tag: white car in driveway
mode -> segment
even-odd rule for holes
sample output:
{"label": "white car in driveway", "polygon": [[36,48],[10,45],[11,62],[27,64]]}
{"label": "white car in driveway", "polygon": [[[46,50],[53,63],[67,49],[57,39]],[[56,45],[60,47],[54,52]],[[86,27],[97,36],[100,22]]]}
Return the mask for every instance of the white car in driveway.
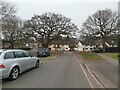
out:
{"label": "white car in driveway", "polygon": [[12,49],[14,50],[6,49],[0,49],[0,79],[9,78],[10,80],[14,80],[18,78],[19,74],[21,74],[23,72],[32,68],[38,68],[39,66],[39,62],[40,62],[39,58],[31,56],[27,51],[23,50],[16,50]]}

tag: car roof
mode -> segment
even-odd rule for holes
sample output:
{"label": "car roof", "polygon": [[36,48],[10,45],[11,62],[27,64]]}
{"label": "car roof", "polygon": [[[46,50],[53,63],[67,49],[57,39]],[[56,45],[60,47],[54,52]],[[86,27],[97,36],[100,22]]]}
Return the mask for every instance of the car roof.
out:
{"label": "car roof", "polygon": [[1,50],[0,48],[0,52],[3,52],[2,48]]}
{"label": "car roof", "polygon": [[9,51],[24,51],[26,50],[16,49],[0,49],[0,52]]}

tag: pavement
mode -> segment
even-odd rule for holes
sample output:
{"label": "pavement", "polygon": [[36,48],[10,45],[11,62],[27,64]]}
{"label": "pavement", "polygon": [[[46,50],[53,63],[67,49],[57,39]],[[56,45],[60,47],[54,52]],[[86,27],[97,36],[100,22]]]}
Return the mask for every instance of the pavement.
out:
{"label": "pavement", "polygon": [[[41,64],[39,68],[30,70],[20,75],[18,79],[13,81],[3,80],[2,87],[5,88],[91,88],[91,84],[88,77],[85,77],[88,75],[84,72],[84,68],[80,66],[80,62],[81,63],[76,57],[74,53],[70,52],[66,52],[66,53],[58,57],[54,60],[46,63]],[[96,83],[93,78],[93,85],[96,85]]]}
{"label": "pavement", "polygon": [[104,63],[106,69],[103,69],[108,71],[105,71],[106,76],[105,74],[106,78],[108,78],[114,85],[118,86],[118,67],[119,65],[118,60],[116,60],[112,58],[111,57],[104,54],[105,53],[99,53],[101,54],[97,54],[99,55],[107,61]]}
{"label": "pavement", "polygon": [[98,53],[98,55],[102,57],[104,59],[111,64],[116,67],[118,67],[118,60],[116,60],[113,58],[103,53]]}
{"label": "pavement", "polygon": [[106,60],[102,60],[90,61],[84,59],[80,56],[79,55],[80,60],[82,60],[84,64],[86,64],[90,70],[99,80],[104,86],[106,88],[118,88],[118,60],[114,60],[114,59],[108,56],[101,53],[97,54],[99,55],[105,59]]}

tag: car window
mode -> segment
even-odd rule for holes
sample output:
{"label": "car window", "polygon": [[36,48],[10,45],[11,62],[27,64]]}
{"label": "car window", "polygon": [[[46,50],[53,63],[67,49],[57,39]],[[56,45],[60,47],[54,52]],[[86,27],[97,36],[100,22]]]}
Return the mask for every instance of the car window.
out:
{"label": "car window", "polygon": [[14,53],[12,52],[7,52],[4,57],[4,59],[10,59],[14,58]]}
{"label": "car window", "polygon": [[38,51],[43,51],[43,49],[38,49]]}
{"label": "car window", "polygon": [[1,54],[3,52],[0,52],[0,56]]}
{"label": "car window", "polygon": [[17,52],[13,52],[15,53],[15,57],[18,58],[26,57],[24,53],[22,52],[24,51],[15,51]]}
{"label": "car window", "polygon": [[47,52],[50,52],[48,51],[50,50],[46,49]]}
{"label": "car window", "polygon": [[38,52],[49,51],[47,48],[40,48],[39,47]]}
{"label": "car window", "polygon": [[30,54],[29,53],[24,51],[23,54],[24,52],[25,57],[30,57]]}

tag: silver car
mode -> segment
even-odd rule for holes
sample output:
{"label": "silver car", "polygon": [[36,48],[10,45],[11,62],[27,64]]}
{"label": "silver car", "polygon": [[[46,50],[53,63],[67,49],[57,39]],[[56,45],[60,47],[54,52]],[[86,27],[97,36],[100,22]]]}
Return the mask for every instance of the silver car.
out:
{"label": "silver car", "polygon": [[13,50],[5,49],[7,50],[0,49],[0,79],[7,78],[11,79],[9,80],[14,80],[18,78],[19,74],[20,74],[25,71],[32,68],[38,68],[39,66],[39,64],[40,60],[36,57],[31,56],[27,51],[23,50]]}

